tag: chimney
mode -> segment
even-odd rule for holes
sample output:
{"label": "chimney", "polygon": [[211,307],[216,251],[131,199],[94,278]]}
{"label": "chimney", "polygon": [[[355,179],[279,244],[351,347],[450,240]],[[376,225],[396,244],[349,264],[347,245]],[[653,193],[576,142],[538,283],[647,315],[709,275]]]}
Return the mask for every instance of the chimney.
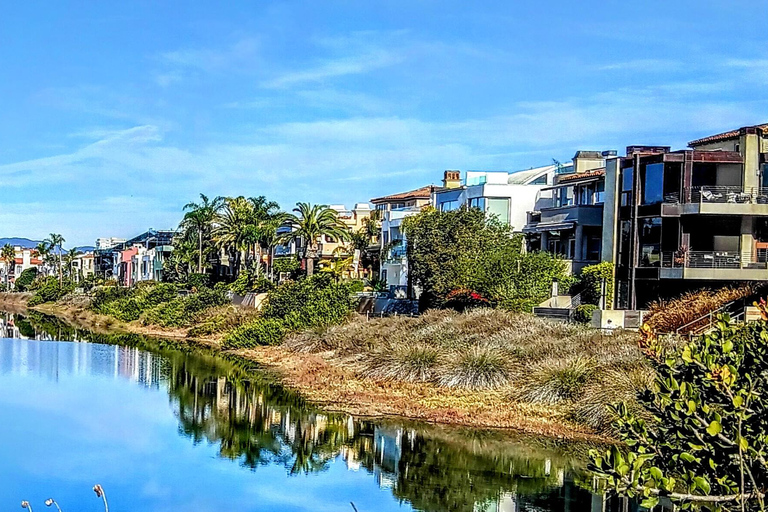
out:
{"label": "chimney", "polygon": [[444,172],[443,187],[451,189],[455,188],[459,188],[461,185],[460,171],[456,170],[447,170]]}
{"label": "chimney", "polygon": [[605,166],[605,158],[601,151],[577,151],[573,159],[574,172],[578,174],[592,170],[601,168]]}

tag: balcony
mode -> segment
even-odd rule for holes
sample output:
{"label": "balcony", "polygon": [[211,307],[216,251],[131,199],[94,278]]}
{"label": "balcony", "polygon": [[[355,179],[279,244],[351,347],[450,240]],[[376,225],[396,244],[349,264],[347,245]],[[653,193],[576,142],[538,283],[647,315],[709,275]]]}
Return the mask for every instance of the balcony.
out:
{"label": "balcony", "polygon": [[393,248],[389,250],[385,258],[385,263],[399,263],[403,261],[406,257],[406,249],[405,245],[401,245]]}
{"label": "balcony", "polygon": [[680,193],[672,193],[665,195],[662,210],[662,216],[674,216],[694,214],[739,215],[768,215],[768,188],[745,188],[741,186],[702,186],[691,190],[691,202],[681,201]]}
{"label": "balcony", "polygon": [[689,251],[683,254],[672,252],[665,252],[661,254],[661,265],[660,278],[665,279],[736,280],[768,280],[768,259],[763,255],[756,257],[750,252],[720,251]]}
{"label": "balcony", "polygon": [[529,216],[529,222],[522,231],[527,233],[571,229],[577,225],[586,226],[602,226],[603,204],[595,205],[573,205],[541,209],[540,216],[538,214]]}

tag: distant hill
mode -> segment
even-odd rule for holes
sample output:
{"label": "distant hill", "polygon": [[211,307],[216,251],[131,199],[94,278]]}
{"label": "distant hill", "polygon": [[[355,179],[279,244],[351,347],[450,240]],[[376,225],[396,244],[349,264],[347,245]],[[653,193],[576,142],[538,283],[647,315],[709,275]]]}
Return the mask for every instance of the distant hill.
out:
{"label": "distant hill", "polygon": [[6,244],[10,244],[12,246],[20,246],[24,248],[34,248],[42,241],[38,240],[32,240],[27,238],[12,237],[8,238],[0,238],[0,248]]}
{"label": "distant hill", "polygon": [[[10,244],[12,246],[18,246],[25,248],[34,249],[42,241],[38,240],[32,240],[27,238],[15,237],[9,237],[5,238],[0,238],[0,248],[6,244]],[[79,246],[75,248],[80,252],[93,252],[95,248],[94,246]],[[65,245],[64,251],[68,250]]]}

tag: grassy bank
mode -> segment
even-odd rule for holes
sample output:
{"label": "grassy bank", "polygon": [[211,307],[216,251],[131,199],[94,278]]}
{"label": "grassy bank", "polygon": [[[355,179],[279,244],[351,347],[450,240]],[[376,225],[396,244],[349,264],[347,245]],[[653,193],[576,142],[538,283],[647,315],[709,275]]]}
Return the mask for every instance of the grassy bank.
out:
{"label": "grassy bank", "polygon": [[[307,399],[327,409],[367,417],[399,416],[430,422],[489,428],[511,428],[530,433],[568,439],[605,439],[610,437],[606,404],[624,400],[634,404],[635,393],[648,383],[652,375],[637,345],[636,332],[606,337],[579,326],[549,322],[529,315],[486,310],[463,313],[435,311],[416,318],[353,319],[340,326],[320,327],[289,334],[280,345],[233,348],[226,347],[222,333],[193,335],[205,322],[169,331],[142,324],[140,320],[121,322],[69,301],[38,306],[34,309],[55,315],[72,324],[98,331],[120,330],[163,337],[179,346],[204,345],[229,356],[245,359],[276,372],[284,385],[297,391]],[[232,325],[244,323],[253,314],[231,306],[215,306],[204,311],[198,318],[228,319]],[[0,309],[11,304],[14,293],[0,295]]]}

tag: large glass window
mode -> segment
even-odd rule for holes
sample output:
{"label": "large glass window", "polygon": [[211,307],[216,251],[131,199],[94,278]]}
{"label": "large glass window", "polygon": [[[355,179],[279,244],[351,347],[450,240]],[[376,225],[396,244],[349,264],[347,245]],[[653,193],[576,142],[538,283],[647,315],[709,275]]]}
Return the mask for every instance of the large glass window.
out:
{"label": "large glass window", "polygon": [[645,174],[643,182],[643,204],[646,205],[661,203],[663,199],[663,178],[664,164],[662,163],[648,164],[645,169]]}
{"label": "large glass window", "polygon": [[483,211],[485,211],[485,198],[481,197],[476,197],[478,198],[473,198],[469,199],[468,204],[470,208],[477,208]]}
{"label": "large glass window", "polygon": [[638,234],[640,250],[639,257],[639,266],[644,267],[656,267],[660,266],[660,256],[661,226],[662,222],[661,217],[655,217],[651,218],[644,218],[638,219]]}
{"label": "large glass window", "polygon": [[604,204],[605,190],[605,182],[601,181],[597,185],[594,204]]}
{"label": "large glass window", "polygon": [[488,209],[487,211],[488,215],[494,217],[503,224],[509,224],[509,198],[487,198]]}
{"label": "large glass window", "polygon": [[443,212],[455,210],[459,208],[459,201],[457,200],[452,200],[450,201],[445,201],[440,203],[439,207],[440,211],[444,211]]}
{"label": "large glass window", "polygon": [[559,207],[569,206],[573,205],[574,201],[573,187],[565,187],[557,190],[556,201],[556,206]]}
{"label": "large glass window", "polygon": [[631,205],[631,198],[633,186],[633,167],[629,167],[622,170],[622,181],[621,206],[627,206]]}

